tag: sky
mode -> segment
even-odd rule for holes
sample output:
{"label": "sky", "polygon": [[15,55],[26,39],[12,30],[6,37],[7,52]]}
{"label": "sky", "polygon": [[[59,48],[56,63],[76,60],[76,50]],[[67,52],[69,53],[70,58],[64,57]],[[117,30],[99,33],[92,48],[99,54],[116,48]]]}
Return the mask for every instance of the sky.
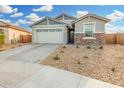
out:
{"label": "sky", "polygon": [[88,13],[92,13],[108,18],[112,20],[110,22],[106,24],[106,32],[117,32],[124,31],[124,5],[0,5],[0,20],[3,21],[11,23],[15,25],[17,25],[31,31],[32,30],[28,26],[35,22],[45,17],[46,16],[52,17],[56,17],[58,15],[62,13],[64,13],[68,14],[72,16],[78,17],[78,18]]}

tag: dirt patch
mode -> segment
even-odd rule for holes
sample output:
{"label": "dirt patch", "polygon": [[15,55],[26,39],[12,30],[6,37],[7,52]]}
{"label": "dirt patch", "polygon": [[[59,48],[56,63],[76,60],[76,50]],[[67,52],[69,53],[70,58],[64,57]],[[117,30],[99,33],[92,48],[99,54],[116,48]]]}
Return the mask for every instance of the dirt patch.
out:
{"label": "dirt patch", "polygon": [[0,52],[10,49],[20,47],[24,45],[24,44],[19,43],[17,44],[12,44],[6,45],[2,45],[2,48],[0,48]]}
{"label": "dirt patch", "polygon": [[[61,46],[44,60],[41,64],[47,65],[59,68],[73,72],[78,73],[82,75],[86,76],[100,80],[124,87],[124,46],[118,45],[106,45],[102,47],[104,48],[100,48],[100,46],[83,46],[67,45],[66,48],[63,48],[63,46]],[[55,60],[54,57],[58,56],[58,60]]]}

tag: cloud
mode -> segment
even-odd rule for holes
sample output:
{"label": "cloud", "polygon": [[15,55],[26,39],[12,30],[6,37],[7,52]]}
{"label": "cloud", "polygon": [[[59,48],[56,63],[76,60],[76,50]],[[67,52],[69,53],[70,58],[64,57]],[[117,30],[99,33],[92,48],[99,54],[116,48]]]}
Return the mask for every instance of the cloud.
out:
{"label": "cloud", "polygon": [[21,12],[17,13],[15,13],[9,16],[12,17],[19,17],[25,15]]}
{"label": "cloud", "polygon": [[116,25],[110,24],[112,23],[107,23],[106,26],[106,32],[124,32],[124,26]]}
{"label": "cloud", "polygon": [[7,22],[7,23],[11,23],[11,20],[7,19],[0,19],[0,21]]}
{"label": "cloud", "polygon": [[89,11],[77,11],[77,16],[76,14],[77,18],[79,18],[89,13],[87,12]]}
{"label": "cloud", "polygon": [[15,13],[19,10],[16,8],[14,8],[13,11]]}
{"label": "cloud", "polygon": [[20,24],[24,24],[29,25],[33,23],[30,21],[28,21],[24,19],[19,19],[17,23]]}
{"label": "cloud", "polygon": [[52,11],[53,10],[53,6],[51,5],[45,5],[43,6],[42,6],[36,9],[33,9],[34,12],[39,12],[48,11]]}
{"label": "cloud", "polygon": [[19,26],[20,25],[19,22],[15,22],[14,25]]}
{"label": "cloud", "polygon": [[9,14],[15,12],[17,12],[18,9],[16,8],[13,9],[11,6],[5,5],[0,5],[0,13],[5,13]]}
{"label": "cloud", "polygon": [[108,18],[112,20],[112,21],[116,21],[120,19],[124,18],[124,12],[116,11],[118,10],[113,10],[113,13],[110,14],[106,16]]}
{"label": "cloud", "polygon": [[32,13],[28,15],[24,18],[27,18],[29,21],[34,22],[35,22],[41,19],[42,18],[44,17],[39,17],[36,13]]}

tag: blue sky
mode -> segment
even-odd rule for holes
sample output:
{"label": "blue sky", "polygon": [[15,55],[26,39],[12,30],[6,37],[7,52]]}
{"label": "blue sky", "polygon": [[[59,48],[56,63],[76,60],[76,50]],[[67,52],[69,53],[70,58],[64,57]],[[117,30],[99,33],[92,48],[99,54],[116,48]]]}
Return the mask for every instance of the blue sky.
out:
{"label": "blue sky", "polygon": [[124,6],[120,5],[108,5],[110,6],[104,5],[72,5],[40,5],[18,5],[2,6],[1,4],[0,9],[0,20],[12,23],[13,24],[18,25],[25,28],[25,29],[29,29],[29,27],[28,26],[34,22],[46,16],[54,17],[62,13],[66,13],[73,16],[80,17],[88,13],[92,13],[100,15],[108,18],[111,19],[111,22],[107,24],[106,29],[108,31],[113,31],[117,30],[120,31],[124,31]]}

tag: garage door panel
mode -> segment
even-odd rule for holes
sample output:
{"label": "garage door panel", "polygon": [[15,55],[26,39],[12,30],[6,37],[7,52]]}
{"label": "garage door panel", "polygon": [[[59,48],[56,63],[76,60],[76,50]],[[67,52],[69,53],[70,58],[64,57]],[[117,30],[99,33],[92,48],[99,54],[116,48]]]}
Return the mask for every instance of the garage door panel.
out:
{"label": "garage door panel", "polygon": [[37,32],[37,43],[63,43],[63,35],[62,30],[58,29],[58,30],[53,29],[51,30],[42,30]]}

